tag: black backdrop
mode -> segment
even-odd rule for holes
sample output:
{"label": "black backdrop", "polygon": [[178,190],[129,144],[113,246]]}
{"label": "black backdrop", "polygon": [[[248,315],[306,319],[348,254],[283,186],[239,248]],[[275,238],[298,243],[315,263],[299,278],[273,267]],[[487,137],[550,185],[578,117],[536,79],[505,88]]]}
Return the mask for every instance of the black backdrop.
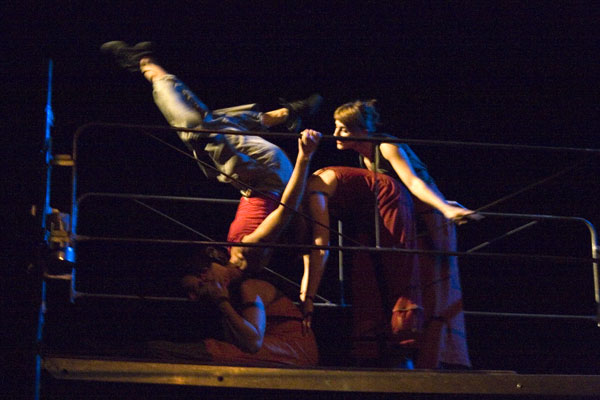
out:
{"label": "black backdrop", "polygon": [[[23,2],[18,6],[2,5],[4,89],[2,147],[5,151],[4,186],[8,238],[3,266],[3,311],[14,330],[4,331],[3,349],[28,372],[38,298],[36,281],[27,272],[34,244],[39,240],[39,218],[30,216],[30,205],[43,203],[45,181],[43,147],[49,59],[53,61],[52,102],[56,122],[52,131],[55,153],[70,152],[73,133],[82,124],[93,121],[166,125],[152,102],[149,85],[138,75],[122,72],[97,52],[101,43],[109,40],[154,41],[164,65],[181,78],[212,108],[258,101],[266,108],[277,105],[277,97],[292,99],[320,91],[326,101],[314,127],[329,135],[333,129],[331,114],[336,105],[355,99],[377,98],[383,119],[382,131],[409,138],[597,149],[598,115],[598,55],[597,37],[598,5],[586,1],[572,2],[437,2],[424,4],[412,2],[284,2],[277,6],[252,2],[143,3],[139,2],[106,2],[94,5]],[[582,158],[579,153],[485,149],[460,146],[414,146],[447,196],[475,209],[564,169]],[[572,266],[520,266],[466,261],[462,271],[467,308],[585,313],[594,313],[590,290],[591,273],[572,274]],[[188,159],[145,142],[135,148],[135,158],[106,157],[95,182],[127,189],[134,181],[141,193],[236,196],[229,188],[209,186]],[[490,211],[518,212],[586,217],[598,225],[598,156],[578,169],[493,207]],[[542,251],[560,255],[585,255],[589,248],[585,232],[552,228],[524,233],[510,243],[497,245],[489,251]],[[516,226],[491,222],[460,228],[462,250]],[[353,155],[335,152],[332,142],[323,142],[313,166],[355,163]],[[488,333],[472,335],[482,368],[504,367],[499,358],[484,358],[493,337]],[[54,206],[65,209],[67,202],[59,191]],[[295,144],[281,140],[277,143],[293,154]],[[532,294],[532,300],[525,301],[513,293]],[[593,331],[581,341],[599,336]],[[539,279],[540,267],[548,271]]]}

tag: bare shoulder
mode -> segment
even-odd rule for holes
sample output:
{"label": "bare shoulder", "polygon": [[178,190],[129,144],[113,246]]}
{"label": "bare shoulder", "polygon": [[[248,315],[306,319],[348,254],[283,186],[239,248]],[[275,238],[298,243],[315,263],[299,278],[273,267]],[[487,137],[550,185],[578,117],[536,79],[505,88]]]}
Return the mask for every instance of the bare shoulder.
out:
{"label": "bare shoulder", "polygon": [[332,167],[327,167],[316,170],[309,179],[311,179],[315,180],[319,178],[323,179],[324,180],[331,179],[332,176],[335,177],[335,172],[330,168]]}
{"label": "bare shoulder", "polygon": [[266,281],[258,279],[246,279],[240,286],[240,293],[243,299],[254,299],[258,296],[262,299],[263,303],[267,304],[271,302],[275,299],[277,293],[277,289],[270,283]]}
{"label": "bare shoulder", "polygon": [[397,157],[399,156],[404,157],[404,152],[401,147],[394,143],[382,143],[379,147],[381,151],[381,152],[385,158],[393,157]]}
{"label": "bare shoulder", "polygon": [[320,191],[328,194],[332,194],[331,193],[336,181],[336,176],[334,171],[330,169],[321,169],[314,172],[309,178],[307,185],[307,189],[309,192],[314,191]]}

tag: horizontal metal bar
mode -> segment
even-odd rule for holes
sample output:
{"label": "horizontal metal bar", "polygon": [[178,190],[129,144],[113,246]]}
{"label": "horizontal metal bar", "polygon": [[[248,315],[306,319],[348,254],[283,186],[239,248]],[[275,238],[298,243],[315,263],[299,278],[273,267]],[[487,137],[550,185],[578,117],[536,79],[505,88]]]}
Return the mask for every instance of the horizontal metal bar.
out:
{"label": "horizontal metal bar", "polygon": [[487,212],[477,212],[487,217],[500,217],[517,218],[539,220],[555,220],[566,221],[581,222],[589,225],[589,221],[584,218],[579,217],[565,216],[559,216],[540,214],[533,214],[511,213]]}
{"label": "horizontal metal bar", "polygon": [[108,299],[127,300],[150,301],[178,302],[182,303],[187,302],[192,302],[189,299],[180,297],[155,296],[135,295],[116,294],[98,293],[89,293],[76,291],[72,291],[72,300],[76,301],[78,299],[88,298],[99,299]]}
{"label": "horizontal metal bar", "polygon": [[597,232],[595,226],[585,218],[547,215],[531,214],[503,213],[481,212],[482,215],[496,217],[524,218],[538,220],[557,220],[579,222],[584,223],[590,234],[591,248],[594,291],[594,296],[597,307],[597,313],[596,320],[598,324],[600,328],[600,277],[598,261],[600,260]]}
{"label": "horizontal metal bar", "polygon": [[[133,300],[143,302],[145,301],[170,302],[186,303],[187,302],[191,303],[196,302],[184,297],[151,296],[103,293],[93,293],[76,291],[72,291],[72,300],[88,298],[93,299],[103,299],[126,300]],[[335,308],[336,307],[344,308],[347,305],[343,305],[324,299],[324,302],[314,302],[315,307]],[[293,302],[298,305],[300,302]]]}
{"label": "horizontal metal bar", "polygon": [[[600,149],[525,145],[503,144],[475,142],[447,141],[403,138],[395,137],[366,137],[362,138],[346,137],[342,137],[330,135],[324,135],[322,139],[329,140],[399,143],[426,145],[455,146],[464,147],[515,150],[552,151],[578,153],[586,153],[596,155],[600,155]],[[194,128],[182,128],[166,126],[142,125],[119,123],[113,123],[93,122],[80,126],[75,134],[75,139],[85,130],[91,127],[108,127],[130,129],[142,129],[158,131],[179,131],[205,133],[215,133],[246,136],[248,135],[265,137],[296,138],[300,137],[300,134],[284,132],[245,131],[245,132],[225,130],[217,130]]]}
{"label": "horizontal metal bar", "polygon": [[208,198],[175,196],[153,195],[132,194],[126,193],[91,192],[87,192],[80,196],[77,200],[78,204],[89,197],[99,197],[108,198],[129,199],[152,200],[194,202],[222,203],[225,204],[238,204],[240,199],[228,199]]}
{"label": "horizontal metal bar", "polygon": [[495,312],[473,311],[465,311],[463,312],[467,315],[475,316],[506,317],[529,318],[552,319],[579,320],[589,320],[595,322],[597,318],[593,315],[578,315],[556,314],[548,314],[526,313],[517,313]]}
{"label": "horizontal metal bar", "polygon": [[459,256],[474,257],[505,258],[555,262],[556,263],[582,263],[591,262],[598,259],[590,257],[552,256],[513,253],[453,252],[445,251],[396,248],[371,247],[367,246],[334,246],[299,244],[265,243],[244,243],[238,242],[216,241],[181,240],[163,239],[139,238],[98,237],[97,236],[75,235],[72,238],[77,241],[133,242],[142,243],[172,244],[234,246],[243,247],[259,247],[282,248],[311,249],[319,249],[372,252],[376,253],[389,252],[435,255]]}
{"label": "horizontal metal bar", "polygon": [[[73,297],[74,300],[86,298],[97,299],[135,300],[142,302],[145,301],[162,301],[166,302],[191,303],[194,301],[181,297],[151,296],[135,295],[97,293],[74,292]],[[475,311],[466,311],[465,309],[464,314],[473,316],[496,317],[538,318],[553,319],[589,320],[595,322],[595,315],[568,315],[564,314],[520,313],[493,312]],[[326,302],[314,302],[315,307],[332,308],[351,308],[352,304],[341,304],[328,301]],[[298,306],[299,302],[293,302]]]}

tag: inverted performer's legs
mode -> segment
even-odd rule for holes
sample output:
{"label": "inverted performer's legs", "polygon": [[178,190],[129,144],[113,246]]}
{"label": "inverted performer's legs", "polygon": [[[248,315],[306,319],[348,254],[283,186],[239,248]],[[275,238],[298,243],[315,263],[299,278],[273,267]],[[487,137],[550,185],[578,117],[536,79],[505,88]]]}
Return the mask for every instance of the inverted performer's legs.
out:
{"label": "inverted performer's legs", "polygon": [[173,75],[168,74],[160,77],[152,81],[153,89],[153,95],[155,103],[166,119],[169,124],[174,127],[185,128],[192,128],[200,126],[208,115],[209,111],[207,106],[197,98],[189,88]]}
{"label": "inverted performer's legs", "polygon": [[[131,46],[122,41],[113,41],[102,44],[101,49],[103,53],[111,55],[120,66],[132,72],[140,71],[148,81],[154,85],[155,93],[155,101],[169,123],[174,127],[189,128],[199,127],[200,122],[213,122],[217,115],[232,117],[232,121],[219,121],[215,124],[204,125],[203,128],[219,130],[223,129],[221,123],[234,122],[233,129],[241,129],[235,124],[240,119],[242,127],[248,130],[256,130],[281,124],[286,123],[290,129],[298,131],[302,124],[302,120],[313,115],[320,105],[322,100],[321,96],[315,94],[305,100],[283,103],[281,108],[264,113],[260,113],[255,109],[249,109],[245,107],[238,107],[213,111],[214,118],[206,105],[201,101],[180,81],[166,71],[161,65],[157,64],[153,56],[152,42],[144,42]],[[171,85],[157,83],[162,81],[167,82],[171,81]],[[249,120],[254,126],[244,126]],[[253,115],[249,119],[245,112]]]}
{"label": "inverted performer's legs", "polygon": [[155,102],[171,126],[186,128],[198,127],[203,121],[208,123],[215,119],[229,118],[236,124],[241,125],[248,129],[260,129],[285,123],[289,115],[289,110],[283,107],[263,114],[258,111],[256,105],[239,106],[222,109],[214,111],[212,116],[208,118],[210,110],[185,84],[149,59],[142,59],[140,63],[140,69],[144,76],[153,86],[153,94]]}

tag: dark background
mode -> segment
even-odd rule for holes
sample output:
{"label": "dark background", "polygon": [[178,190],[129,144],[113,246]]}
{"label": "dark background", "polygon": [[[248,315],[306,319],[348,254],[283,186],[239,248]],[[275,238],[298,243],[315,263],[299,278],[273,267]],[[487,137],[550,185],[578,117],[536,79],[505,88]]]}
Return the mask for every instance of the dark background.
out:
{"label": "dark background", "polygon": [[[161,61],[213,109],[256,101],[267,109],[277,106],[277,98],[296,99],[319,91],[326,100],[313,127],[331,135],[333,128],[332,112],[339,104],[356,99],[378,98],[383,123],[380,130],[408,139],[515,144],[561,148],[598,148],[598,6],[592,2],[368,2],[282,2],[278,5],[249,2],[104,2],[93,5],[23,2],[18,6],[2,4],[2,55],[3,89],[2,149],[6,152],[3,183],[5,248],[2,269],[3,328],[2,346],[14,368],[6,378],[30,383],[39,285],[31,266],[34,250],[41,237],[39,216],[30,215],[31,205],[43,206],[45,182],[44,139],[49,60],[53,60],[52,107],[56,121],[52,131],[54,154],[71,152],[73,134],[79,126],[93,121],[167,125],[152,102],[150,86],[138,75],[121,71],[97,51],[107,40],[154,41]],[[595,313],[589,265],[515,260],[468,259],[461,261],[466,310],[582,314]],[[501,320],[471,317],[467,320],[474,368],[552,372],[597,373],[599,357],[590,344],[600,338],[593,322],[541,322],[537,320]],[[477,209],[574,165],[583,159],[583,152],[484,148],[465,146],[414,146],[445,195]],[[190,160],[153,142],[109,130],[101,135],[89,135],[93,168],[82,184],[88,190],[236,198],[236,192],[224,185],[210,186]],[[578,216],[600,225],[597,154],[586,162],[552,180],[491,207],[487,211]],[[525,253],[589,257],[589,237],[585,228],[551,224],[540,225],[487,248],[490,252]],[[459,229],[461,251],[524,223],[491,218]],[[335,152],[333,142],[324,140],[312,167],[355,163],[355,155]],[[57,172],[52,206],[69,212],[68,174]],[[274,139],[293,156],[294,141]],[[127,224],[138,215],[120,216]]]}

